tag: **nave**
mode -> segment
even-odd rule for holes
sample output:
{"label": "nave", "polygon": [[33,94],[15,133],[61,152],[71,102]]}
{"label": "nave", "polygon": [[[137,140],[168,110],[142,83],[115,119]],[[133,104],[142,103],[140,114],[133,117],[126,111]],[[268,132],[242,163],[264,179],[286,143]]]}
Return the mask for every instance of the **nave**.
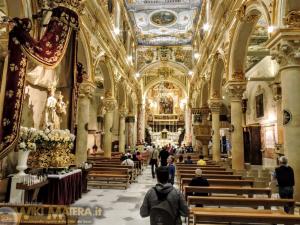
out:
{"label": "nave", "polygon": [[93,189],[82,197],[74,206],[79,205],[88,205],[93,207],[93,205],[100,206],[103,210],[103,216],[100,218],[95,218],[93,222],[94,225],[108,225],[112,224],[125,225],[149,225],[149,218],[144,219],[140,217],[140,207],[142,203],[144,197],[149,188],[153,187],[156,183],[156,179],[152,178],[150,166],[147,166],[143,172],[142,175],[138,176],[137,181],[129,185],[129,186],[126,190],[114,189]]}

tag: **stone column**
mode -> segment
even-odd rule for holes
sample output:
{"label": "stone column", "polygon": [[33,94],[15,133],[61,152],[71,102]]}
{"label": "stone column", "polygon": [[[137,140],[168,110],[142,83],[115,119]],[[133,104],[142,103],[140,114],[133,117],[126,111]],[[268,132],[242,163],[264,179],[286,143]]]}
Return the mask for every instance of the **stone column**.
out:
{"label": "stone column", "polygon": [[283,125],[282,106],[282,96],[281,85],[279,82],[275,82],[272,84],[273,98],[276,103],[276,112],[277,122],[276,127],[277,131],[276,142],[276,153],[281,155],[284,154],[283,143]]}
{"label": "stone column", "polygon": [[131,148],[135,145],[134,138],[134,130],[135,120],[135,116],[131,114],[126,117],[127,129],[127,137],[128,137],[127,141],[127,145],[131,147]]}
{"label": "stone column", "polygon": [[268,41],[268,46],[271,50],[272,59],[276,59],[280,66],[281,83],[282,91],[282,103],[283,125],[283,132],[284,154],[288,157],[290,166],[294,169],[295,179],[295,184],[294,197],[295,201],[300,201],[300,179],[296,179],[300,172],[300,131],[300,94],[299,90],[300,84],[300,37],[293,28],[292,24],[290,24],[291,28],[280,30]]}
{"label": "stone column", "polygon": [[192,126],[191,130],[192,144],[193,149],[195,150],[196,144],[196,136],[195,136],[193,131],[194,129],[193,130],[195,123],[195,116],[196,115],[192,114],[192,121],[191,128]]}
{"label": "stone column", "polygon": [[213,147],[212,145],[213,159],[214,161],[219,162],[221,158],[220,147],[220,116],[221,100],[219,99],[210,99],[210,101],[209,103],[212,115],[212,139]]}
{"label": "stone column", "polygon": [[119,152],[120,152],[124,153],[125,151],[125,120],[127,112],[127,111],[126,107],[121,107],[121,109],[119,111]]}
{"label": "stone column", "polygon": [[79,165],[87,161],[87,154],[88,134],[89,112],[91,98],[93,93],[95,89],[95,87],[91,82],[85,81],[84,82],[80,84],[79,91],[78,108],[77,121],[76,153],[75,155],[76,165]]}
{"label": "stone column", "polygon": [[229,91],[229,95],[231,99],[231,132],[232,150],[231,148],[232,156],[232,169],[237,170],[244,170],[244,150],[243,131],[242,122],[243,118],[242,109],[242,100],[243,92],[245,91],[246,83],[245,81],[241,80],[232,80],[227,83],[226,88]]}
{"label": "stone column", "polygon": [[185,144],[188,145],[190,144],[192,140],[191,139],[192,127],[192,123],[191,123],[192,121],[191,116],[192,118],[191,109],[191,105],[189,104],[188,103],[185,107]]}
{"label": "stone column", "polygon": [[202,130],[200,140],[202,144],[202,148],[203,156],[206,158],[210,157],[209,156],[209,151],[208,146],[210,139],[211,134],[210,130],[211,126],[209,123],[208,118],[208,116],[210,112],[210,110],[207,105],[200,107],[200,111],[202,122]]}
{"label": "stone column", "polygon": [[111,157],[112,145],[112,136],[113,118],[113,113],[115,109],[117,106],[116,100],[114,98],[110,97],[104,100],[105,115],[104,116],[104,146],[104,156],[109,158]]}
{"label": "stone column", "polygon": [[144,140],[144,132],[145,134],[144,127],[144,105],[142,104],[138,104],[138,108],[137,123],[137,145],[143,144],[142,143]]}

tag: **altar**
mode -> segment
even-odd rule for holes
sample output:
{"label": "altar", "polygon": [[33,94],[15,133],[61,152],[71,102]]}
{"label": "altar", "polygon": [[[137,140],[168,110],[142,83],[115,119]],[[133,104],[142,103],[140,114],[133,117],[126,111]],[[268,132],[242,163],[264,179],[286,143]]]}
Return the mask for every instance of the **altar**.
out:
{"label": "altar", "polygon": [[42,202],[44,204],[66,205],[70,205],[80,198],[81,198],[82,188],[82,173],[81,169],[76,169],[76,170],[69,172],[65,174],[55,175],[48,175],[48,182],[49,182],[46,186],[42,187],[39,193],[38,198],[38,202]]}

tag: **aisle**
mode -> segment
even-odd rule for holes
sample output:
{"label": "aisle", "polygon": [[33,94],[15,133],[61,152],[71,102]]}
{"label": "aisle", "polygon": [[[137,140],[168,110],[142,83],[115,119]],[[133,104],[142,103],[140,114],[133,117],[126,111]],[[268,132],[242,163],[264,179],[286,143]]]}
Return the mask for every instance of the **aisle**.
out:
{"label": "aisle", "polygon": [[143,175],[138,176],[138,182],[131,184],[127,190],[98,189],[93,189],[82,197],[75,205],[84,206],[91,206],[89,207],[100,206],[103,210],[103,216],[100,218],[95,218],[93,224],[96,225],[150,225],[149,218],[144,219],[140,217],[139,212],[143,199],[148,189],[152,187],[156,182],[156,180],[153,180],[151,174],[151,169],[149,166],[143,171]]}

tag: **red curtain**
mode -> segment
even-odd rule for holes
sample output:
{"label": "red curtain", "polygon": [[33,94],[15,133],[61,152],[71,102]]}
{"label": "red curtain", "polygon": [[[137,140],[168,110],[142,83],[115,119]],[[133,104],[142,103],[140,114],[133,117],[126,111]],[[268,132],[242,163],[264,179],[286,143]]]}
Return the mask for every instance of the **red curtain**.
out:
{"label": "red curtain", "polygon": [[[0,159],[4,158],[14,146],[17,141],[20,127],[21,117],[24,95],[26,73],[27,61],[28,59],[46,67],[55,68],[61,61],[68,46],[68,44],[72,34],[77,35],[77,31],[79,26],[78,17],[74,11],[63,7],[58,7],[53,10],[52,16],[48,25],[45,33],[40,41],[36,41],[30,36],[31,22],[29,19],[14,18],[15,25],[9,35],[9,46],[8,44],[9,53],[7,73],[7,79],[2,120],[0,126]],[[77,51],[74,51],[73,85],[74,89],[77,89],[76,69],[77,63]],[[76,96],[76,90],[73,90],[73,96]],[[75,41],[74,45],[78,45]]]}

